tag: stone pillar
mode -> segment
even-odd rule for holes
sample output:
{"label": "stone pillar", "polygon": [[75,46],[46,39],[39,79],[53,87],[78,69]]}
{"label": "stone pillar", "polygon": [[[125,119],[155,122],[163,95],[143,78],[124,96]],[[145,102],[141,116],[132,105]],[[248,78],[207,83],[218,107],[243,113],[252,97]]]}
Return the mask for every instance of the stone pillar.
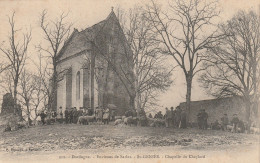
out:
{"label": "stone pillar", "polygon": [[66,107],[71,108],[72,106],[72,71],[71,69],[67,72],[66,77]]}
{"label": "stone pillar", "polygon": [[89,68],[87,66],[83,68],[83,88],[82,86],[83,90],[83,107],[90,107],[90,90],[89,87],[90,89],[89,85],[90,86],[89,82],[90,84],[89,76],[90,76],[89,72]]}

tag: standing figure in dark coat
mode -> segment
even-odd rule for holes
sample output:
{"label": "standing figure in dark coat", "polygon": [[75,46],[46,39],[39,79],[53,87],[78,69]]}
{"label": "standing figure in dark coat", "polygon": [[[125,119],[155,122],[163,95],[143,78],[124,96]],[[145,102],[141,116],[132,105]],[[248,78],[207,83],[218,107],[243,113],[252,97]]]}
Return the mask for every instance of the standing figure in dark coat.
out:
{"label": "standing figure in dark coat", "polygon": [[202,129],[203,127],[203,123],[202,112],[202,108],[197,115],[197,121],[199,129]]}
{"label": "standing figure in dark coat", "polygon": [[65,113],[65,123],[68,124],[69,122],[70,115],[69,114],[69,110],[70,109],[66,108]]}
{"label": "standing figure in dark coat", "polygon": [[69,117],[69,123],[73,123],[73,109],[72,107],[69,111],[69,115],[70,119]]}
{"label": "standing figure in dark coat", "polygon": [[91,116],[94,114],[94,110],[90,108],[88,110],[88,115]]}
{"label": "standing figure in dark coat", "polygon": [[141,108],[138,114],[139,114],[139,117],[138,126],[146,126],[148,122],[147,119],[146,114],[143,108]]}
{"label": "standing figure in dark coat", "polygon": [[77,107],[74,107],[73,112],[73,123],[76,124],[78,119],[78,112],[76,108]]}
{"label": "standing figure in dark coat", "polygon": [[83,107],[80,107],[80,110],[78,112],[78,117],[83,116]]}
{"label": "standing figure in dark coat", "polygon": [[202,129],[206,130],[208,126],[207,122],[208,116],[208,115],[205,110],[206,109],[203,109],[201,114],[202,116]]}
{"label": "standing figure in dark coat", "polygon": [[237,130],[237,128],[239,121],[239,117],[238,119],[237,114],[234,114],[233,116],[233,120],[232,118],[231,123],[233,126],[232,132],[235,132],[236,134]]}
{"label": "standing figure in dark coat", "polygon": [[183,109],[181,112],[181,120],[180,125],[181,123],[180,128],[185,129],[187,128],[187,122],[186,121],[187,117],[186,119],[187,116],[185,111]]}
{"label": "standing figure in dark coat", "polygon": [[44,126],[45,123],[46,114],[45,114],[43,110],[40,114],[41,121]]}

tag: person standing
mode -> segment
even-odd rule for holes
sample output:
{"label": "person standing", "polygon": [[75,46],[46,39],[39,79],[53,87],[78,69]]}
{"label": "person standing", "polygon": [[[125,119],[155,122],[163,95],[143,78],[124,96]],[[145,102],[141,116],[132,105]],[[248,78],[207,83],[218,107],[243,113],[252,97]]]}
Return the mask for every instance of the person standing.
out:
{"label": "person standing", "polygon": [[239,118],[238,118],[236,113],[235,115],[234,113],[233,118],[231,121],[232,126],[233,124],[232,132],[235,132],[236,134],[237,130],[237,127],[239,122]]}
{"label": "person standing", "polygon": [[69,118],[70,116],[69,120],[69,123],[73,123],[73,108],[71,108],[69,112]]}
{"label": "person standing", "polygon": [[83,116],[83,107],[80,107],[79,111],[78,112],[78,117]]}
{"label": "person standing", "polygon": [[229,122],[227,114],[223,114],[225,115],[221,118],[221,127],[223,131],[226,131],[227,130],[227,126]]}
{"label": "person standing", "polygon": [[201,114],[202,118],[202,129],[206,130],[208,126],[207,122],[208,116],[208,115],[205,110],[206,109],[203,109]]}
{"label": "person standing", "polygon": [[40,114],[40,118],[41,118],[42,125],[46,124],[45,123],[46,114],[45,114],[43,110]]}
{"label": "person standing", "polygon": [[78,112],[76,108],[77,107],[74,107],[73,112],[73,123],[76,124],[77,122]]}
{"label": "person standing", "polygon": [[110,114],[109,111],[110,113],[109,108],[106,108],[104,112],[103,118],[104,122],[104,124],[109,124],[109,118]]}
{"label": "person standing", "polygon": [[70,117],[69,113],[69,109],[67,108],[66,108],[65,113],[65,123],[68,124],[69,122],[69,115]]}
{"label": "person standing", "polygon": [[199,129],[202,129],[203,127],[202,113],[202,108],[197,115],[197,121]]}

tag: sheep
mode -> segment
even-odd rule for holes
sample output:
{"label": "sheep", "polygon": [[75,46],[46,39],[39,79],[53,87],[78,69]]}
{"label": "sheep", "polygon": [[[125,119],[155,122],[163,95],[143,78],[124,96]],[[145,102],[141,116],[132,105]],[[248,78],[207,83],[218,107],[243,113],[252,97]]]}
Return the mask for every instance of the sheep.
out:
{"label": "sheep", "polygon": [[232,131],[233,127],[232,125],[227,125],[227,129],[228,131]]}
{"label": "sheep", "polygon": [[122,119],[122,116],[115,116],[115,120]]}
{"label": "sheep", "polygon": [[134,118],[131,116],[129,117],[124,118],[124,124],[127,125],[131,125],[129,126],[133,125],[137,125],[137,119],[135,116]]}
{"label": "sheep", "polygon": [[96,121],[96,117],[94,116],[81,116],[78,118],[78,122],[76,123],[80,124],[87,125],[91,122],[95,122]]}
{"label": "sheep", "polygon": [[165,126],[165,124],[164,120],[149,118],[147,118],[149,126],[152,127],[161,127]]}
{"label": "sheep", "polygon": [[116,121],[115,119],[114,125],[122,124],[124,121],[121,119],[117,119]]}
{"label": "sheep", "polygon": [[250,127],[250,133],[257,134],[259,134],[260,132],[259,133],[259,128],[254,127]]}

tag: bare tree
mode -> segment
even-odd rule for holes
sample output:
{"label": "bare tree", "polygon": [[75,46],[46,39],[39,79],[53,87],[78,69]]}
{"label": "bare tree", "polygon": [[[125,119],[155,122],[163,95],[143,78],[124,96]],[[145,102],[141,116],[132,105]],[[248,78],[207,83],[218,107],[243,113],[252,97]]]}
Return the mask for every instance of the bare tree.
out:
{"label": "bare tree", "polygon": [[24,70],[21,75],[20,82],[21,92],[18,91],[18,95],[22,96],[21,97],[21,100],[19,100],[21,104],[25,106],[25,110],[24,110],[26,114],[29,126],[30,124],[31,126],[31,111],[32,111],[31,107],[31,103],[35,90],[37,87],[34,82],[34,78],[33,74],[31,74],[28,70]]}
{"label": "bare tree", "polygon": [[20,30],[15,29],[15,21],[14,19],[15,13],[14,11],[11,17],[9,17],[9,22],[11,29],[10,34],[8,37],[8,45],[4,46],[5,47],[0,47],[0,49],[8,61],[8,66],[10,63],[10,66],[9,71],[11,76],[11,80],[13,83],[12,96],[13,94],[15,104],[17,104],[17,89],[20,77],[21,74],[24,68],[26,60],[27,60],[27,54],[28,46],[31,40],[31,30],[27,33],[22,33],[23,37],[22,41],[21,42],[17,36],[18,35]]}
{"label": "bare tree", "polygon": [[248,12],[243,11],[239,11],[233,18],[225,23],[220,25],[221,33],[227,36],[225,39],[219,41],[217,45],[213,48],[208,51],[206,59],[207,61],[204,66],[206,70],[201,76],[200,81],[203,83],[204,87],[208,89],[209,93],[217,97],[221,97],[232,96],[237,95],[242,97],[244,101],[247,108],[246,117],[249,123],[251,109],[254,105],[254,111],[257,111],[258,107],[259,94],[259,81],[260,37],[260,24],[259,15],[252,11]]}
{"label": "bare tree", "polygon": [[[129,102],[130,107],[138,109],[146,107],[150,103],[156,99],[155,92],[166,90],[172,82],[171,77],[171,70],[167,69],[163,64],[165,57],[160,54],[158,49],[159,43],[155,38],[156,37],[151,30],[151,24],[143,18],[143,10],[136,8],[129,11],[129,15],[123,15],[121,10],[119,13],[119,20],[126,20],[128,17],[127,24],[122,23],[123,30],[119,27],[109,41],[111,41],[109,55],[107,55],[107,52],[100,40],[105,40],[107,34],[106,31],[99,31],[98,39],[91,40],[86,36],[87,41],[90,41],[96,52],[91,56],[95,58],[99,57],[99,61],[101,60],[101,63],[96,63],[98,60],[93,59],[86,57],[92,67],[98,67],[101,65],[105,75],[103,81],[105,81],[103,87],[104,97],[105,99],[108,80],[108,70],[112,70],[121,82],[129,96],[130,101]],[[105,36],[105,38],[101,37]]]}
{"label": "bare tree", "polygon": [[209,31],[208,29],[214,28],[213,20],[219,15],[219,11],[217,9],[217,1],[208,1],[190,0],[186,1],[182,0],[178,0],[169,3],[167,9],[163,10],[153,0],[150,5],[146,7],[147,12],[146,16],[148,20],[152,22],[154,28],[154,32],[158,33],[160,36],[159,40],[164,49],[162,51],[164,54],[172,56],[182,70],[185,76],[187,89],[186,94],[186,108],[189,114],[190,110],[190,106],[192,87],[192,82],[195,75],[199,72],[204,70],[200,66],[203,61],[203,56],[205,53],[205,49],[210,48],[214,42],[222,37],[216,35],[215,37],[216,31]]}
{"label": "bare tree", "polygon": [[34,110],[34,112],[37,113],[39,109],[40,110],[44,110],[48,108],[49,106],[49,101],[53,96],[53,92],[49,87],[49,79],[51,78],[52,74],[52,68],[49,68],[51,63],[49,63],[42,59],[46,58],[40,53],[39,52],[38,59],[39,59],[38,62],[33,61],[33,62],[37,69],[37,71],[35,75],[36,77],[34,81],[37,86],[36,91],[35,89],[36,99],[35,97],[32,101],[32,103]]}
{"label": "bare tree", "polygon": [[0,74],[5,71],[9,69],[11,66],[12,65],[7,65],[7,64],[3,62],[1,63],[0,64]]}
{"label": "bare tree", "polygon": [[50,108],[54,110],[56,109],[57,101],[57,85],[61,75],[57,73],[57,56],[59,51],[65,42],[68,38],[70,34],[71,26],[72,28],[72,23],[65,22],[68,17],[68,13],[62,13],[55,21],[47,20],[47,11],[45,10],[41,12],[40,18],[40,26],[44,34],[44,38],[45,40],[49,45],[48,47],[42,47],[40,44],[37,48],[41,51],[42,51],[51,59],[52,65],[52,70],[53,70],[51,78],[51,92],[48,101],[48,108]]}
{"label": "bare tree", "polygon": [[[132,62],[134,63],[135,85],[135,89],[136,97],[135,102],[138,109],[147,107],[151,108],[157,106],[155,102],[159,98],[154,95],[162,91],[164,91],[172,84],[171,75],[173,68],[169,68],[165,66],[166,56],[161,54],[160,42],[157,39],[159,34],[152,31],[153,27],[151,22],[145,19],[145,11],[140,7],[134,7],[136,8],[130,9],[128,13],[123,11],[119,9],[118,16],[125,35],[133,53]],[[123,13],[120,16],[120,12]]]}

